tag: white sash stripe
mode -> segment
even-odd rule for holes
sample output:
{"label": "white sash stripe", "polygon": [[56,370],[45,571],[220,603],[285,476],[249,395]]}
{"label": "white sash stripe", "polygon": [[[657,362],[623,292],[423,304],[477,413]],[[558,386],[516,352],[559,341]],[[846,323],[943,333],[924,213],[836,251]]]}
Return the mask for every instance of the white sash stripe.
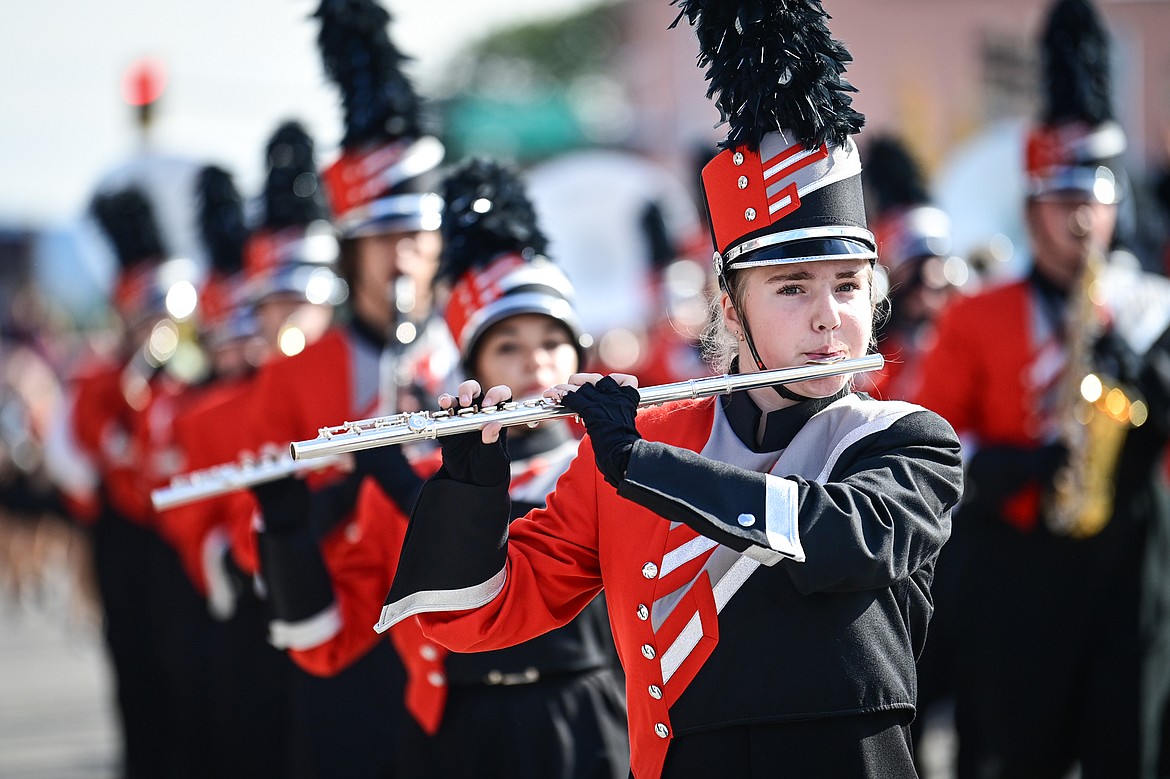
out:
{"label": "white sash stripe", "polygon": [[[909,414],[922,410],[921,406],[899,401],[884,401],[886,408],[898,407],[897,411],[879,417],[857,427],[852,430],[839,440],[830,454],[826,459],[823,469],[813,481],[824,483],[841,455],[847,448],[865,437],[887,429],[900,419]],[[852,402],[856,403],[856,396],[850,396]]]}
{"label": "white sash stripe", "polygon": [[[696,612],[688,621],[685,627],[662,655],[660,661],[664,685],[665,685],[695,648],[702,636],[701,616]],[[721,612],[734,594],[748,579],[760,563],[741,555],[720,580],[712,586],[712,590],[717,613]]]}
{"label": "white sash stripe", "polygon": [[664,576],[677,569],[691,560],[698,557],[710,549],[718,545],[714,540],[700,535],[671,551],[664,556],[659,571],[659,577]]}
{"label": "white sash stripe", "polygon": [[717,613],[721,612],[734,594],[738,591],[751,575],[759,566],[758,562],[742,555],[718,582],[714,583],[712,589]]}
{"label": "white sash stripe", "polygon": [[663,683],[666,684],[697,645],[702,635],[700,615],[696,612],[689,620],[687,624],[676,639],[661,657],[660,663],[662,672]]}

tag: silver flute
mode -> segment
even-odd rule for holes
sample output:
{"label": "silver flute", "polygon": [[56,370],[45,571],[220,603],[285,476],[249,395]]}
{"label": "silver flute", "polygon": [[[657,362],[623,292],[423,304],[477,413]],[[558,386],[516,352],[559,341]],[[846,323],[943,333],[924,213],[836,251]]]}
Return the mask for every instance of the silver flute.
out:
{"label": "silver flute", "polygon": [[[426,411],[373,418],[320,429],[318,438],[291,443],[290,448],[292,459],[298,461],[331,456],[364,449],[419,441],[480,430],[492,422],[499,422],[502,426],[533,425],[552,419],[573,416],[575,412],[548,398],[544,397],[520,402],[510,402],[494,406],[432,412]],[[702,397],[881,369],[885,360],[879,353],[863,357],[795,367],[700,378],[639,389],[639,406],[657,405],[670,401]]]}
{"label": "silver flute", "polygon": [[167,486],[151,490],[152,505],[156,511],[162,511],[223,495],[290,476],[299,476],[334,465],[340,458],[323,458],[308,462],[296,462],[288,453],[271,456],[243,457],[237,462],[218,465],[205,469],[175,476]]}

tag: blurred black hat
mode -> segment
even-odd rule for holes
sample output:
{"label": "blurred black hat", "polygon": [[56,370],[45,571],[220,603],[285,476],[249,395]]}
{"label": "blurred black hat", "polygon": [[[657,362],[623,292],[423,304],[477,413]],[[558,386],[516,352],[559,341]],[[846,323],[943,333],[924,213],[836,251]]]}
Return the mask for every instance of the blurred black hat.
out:
{"label": "blurred black hat", "polygon": [[1050,197],[1068,193],[1110,204],[1119,202],[1125,189],[1120,159],[1126,147],[1125,133],[1113,117],[1111,90],[1110,45],[1108,33],[1097,10],[1089,0],[1059,0],[1052,6],[1041,40],[1041,56],[1043,68],[1043,107],[1039,121],[1027,138],[1026,168],[1029,197]]}
{"label": "blurred black hat", "polygon": [[292,295],[317,304],[338,304],[344,299],[346,290],[336,272],[339,250],[315,159],[315,143],[299,121],[286,121],[277,127],[267,143],[265,156],[267,171],[262,200],[262,219],[249,240],[246,255],[247,297],[253,304],[275,295]]}
{"label": "blurred black hat", "polygon": [[237,340],[250,337],[256,333],[255,323],[246,307],[242,305],[241,290],[245,246],[248,236],[242,199],[230,174],[218,166],[208,165],[200,170],[196,180],[200,232],[210,260],[210,271],[199,292],[199,323],[206,343],[213,348]]}
{"label": "blurred black hat", "polygon": [[384,232],[437,229],[442,209],[437,195],[427,191],[427,175],[436,169],[444,157],[444,146],[424,130],[420,99],[401,68],[407,58],[393,45],[386,30],[391,15],[373,0],[323,0],[315,15],[321,22],[318,43],[326,72],[342,92],[345,131],[341,156],[323,173],[337,226],[344,238]]}
{"label": "blurred black hat", "polygon": [[478,340],[493,325],[506,318],[521,314],[542,314],[557,320],[568,330],[583,364],[584,344],[582,328],[573,305],[574,289],[564,272],[544,255],[547,242],[537,223],[535,211],[518,174],[509,166],[490,160],[475,157],[461,164],[446,178],[443,188],[444,210],[442,228],[444,247],[435,281],[450,288],[444,316],[466,364],[471,363]]}

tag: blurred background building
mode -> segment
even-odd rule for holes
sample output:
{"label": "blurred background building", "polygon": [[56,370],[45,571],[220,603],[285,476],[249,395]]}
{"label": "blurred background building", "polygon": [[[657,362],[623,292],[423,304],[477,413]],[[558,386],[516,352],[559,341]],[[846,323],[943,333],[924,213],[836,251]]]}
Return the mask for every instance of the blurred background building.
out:
{"label": "blurred background building", "polygon": [[[0,229],[29,236],[31,273],[71,313],[85,319],[108,279],[109,257],[78,220],[97,184],[151,174],[173,253],[198,256],[188,209],[167,207],[167,188],[177,189],[198,163],[215,162],[234,172],[243,192],[257,192],[262,176],[259,151],[271,126],[293,116],[306,124],[327,159],[340,137],[340,113],[315,56],[312,0],[141,4],[122,0],[93,4],[73,0],[62,5],[27,4],[13,8],[0,36],[0,103],[8,120],[0,124],[4,187],[0,187]],[[472,0],[442,0],[436,3],[390,3],[396,38],[409,56],[420,91],[436,101],[451,161],[475,151],[506,156],[530,167],[568,150],[599,146],[631,151],[660,164],[686,188],[693,187],[699,153],[720,136],[689,35],[668,29],[677,12],[664,0],[559,0],[477,3]],[[860,89],[856,104],[867,116],[866,133],[886,131],[904,137],[931,176],[942,207],[953,215],[956,250],[1019,263],[1019,157],[1026,118],[1034,115],[1035,35],[1046,0],[827,0],[832,27],[856,58],[848,76]],[[1117,112],[1130,138],[1128,162],[1141,189],[1136,207],[1146,208],[1146,186],[1167,164],[1170,122],[1170,3],[1166,0],[1105,0],[1100,4],[1115,38]],[[159,94],[145,132],[131,103],[146,66]],[[1165,234],[1160,212],[1150,206],[1151,218],[1138,220],[1141,245],[1152,254]]]}

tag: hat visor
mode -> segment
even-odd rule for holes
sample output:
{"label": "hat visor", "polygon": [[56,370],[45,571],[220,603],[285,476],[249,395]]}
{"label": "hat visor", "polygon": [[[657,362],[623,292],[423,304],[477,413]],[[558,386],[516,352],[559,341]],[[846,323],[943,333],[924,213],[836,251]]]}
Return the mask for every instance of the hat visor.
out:
{"label": "hat visor", "polygon": [[1033,177],[1029,183],[1029,196],[1036,200],[1080,200],[1108,205],[1116,205],[1122,198],[1122,188],[1110,168],[1102,165],[1090,167],[1086,166],[1064,167],[1046,175]]}
{"label": "hat visor", "polygon": [[836,237],[824,237],[799,240],[767,246],[738,257],[727,265],[727,270],[736,270],[757,267],[820,261],[861,260],[875,261],[878,257],[872,246],[860,240]]}
{"label": "hat visor", "polygon": [[338,221],[339,230],[345,239],[399,232],[410,232],[438,230],[440,226],[443,206],[442,199],[434,193],[406,193],[384,197],[351,211]]}

